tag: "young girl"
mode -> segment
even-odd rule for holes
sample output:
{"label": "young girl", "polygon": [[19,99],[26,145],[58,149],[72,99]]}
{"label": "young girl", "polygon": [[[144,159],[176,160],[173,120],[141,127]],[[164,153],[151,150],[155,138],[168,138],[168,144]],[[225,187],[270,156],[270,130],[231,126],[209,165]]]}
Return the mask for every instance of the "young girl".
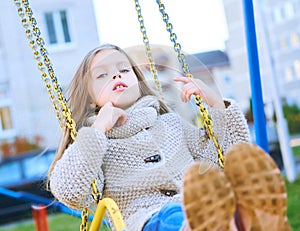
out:
{"label": "young girl", "polygon": [[[49,171],[50,189],[57,199],[71,208],[80,209],[91,206],[94,202],[91,196],[91,183],[96,177],[98,190],[102,193],[103,197],[111,197],[119,207],[129,231],[154,230],[198,230],[193,221],[199,221],[198,217],[193,216],[188,205],[191,197],[199,201],[198,210],[204,213],[209,206],[214,207],[213,202],[209,205],[201,205],[201,199],[211,195],[200,194],[196,193],[203,183],[210,184],[208,178],[199,178],[197,173],[195,182],[199,184],[187,192],[195,193],[191,196],[184,192],[184,213],[182,207],[182,191],[184,174],[193,163],[198,160],[204,161],[212,166],[218,166],[216,150],[212,141],[208,139],[204,130],[195,127],[183,121],[177,114],[170,112],[165,104],[158,99],[146,83],[143,74],[128,55],[118,47],[111,45],[104,45],[89,52],[84,59],[76,73],[70,85],[69,103],[78,131],[76,141],[72,141],[70,135],[66,133],[55,158]],[[181,98],[182,102],[188,102],[192,94],[198,94],[206,101],[210,115],[214,123],[214,131],[218,136],[219,142],[225,151],[235,144],[242,142],[249,142],[249,135],[246,122],[242,113],[233,101],[223,101],[221,97],[210,89],[199,79],[189,79],[185,77],[176,77],[174,81],[183,83]],[[230,225],[234,230],[232,207],[235,211],[235,201],[234,196],[219,168],[203,165],[205,170],[213,173],[213,178],[221,184],[212,188],[217,192],[223,192],[224,197],[218,198],[231,206],[220,209],[226,212],[230,210],[230,214],[218,219],[225,219],[219,227]],[[189,173],[185,182],[187,188],[195,183],[189,183],[193,173]],[[201,221],[202,226],[210,230],[211,225]],[[197,169],[201,168],[201,162]],[[193,172],[192,167],[188,170]],[[188,221],[185,225],[184,219]]]}

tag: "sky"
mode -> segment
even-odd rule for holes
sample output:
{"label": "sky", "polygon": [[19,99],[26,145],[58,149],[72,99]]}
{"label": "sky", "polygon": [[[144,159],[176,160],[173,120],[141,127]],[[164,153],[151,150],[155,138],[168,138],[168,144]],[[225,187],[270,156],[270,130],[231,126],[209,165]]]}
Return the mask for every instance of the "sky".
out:
{"label": "sky", "polygon": [[[228,33],[223,9],[222,0],[166,0],[161,2],[165,5],[166,13],[168,14],[179,42],[185,52],[193,53],[219,49],[224,51],[225,47],[225,42],[228,37]],[[140,31],[134,4],[134,0],[94,0],[95,8],[100,40],[101,43],[111,43],[124,48],[143,44],[142,36]],[[165,30],[165,26],[155,0],[140,0],[141,7],[145,25],[150,44],[157,44],[173,46],[169,38],[169,33]]]}

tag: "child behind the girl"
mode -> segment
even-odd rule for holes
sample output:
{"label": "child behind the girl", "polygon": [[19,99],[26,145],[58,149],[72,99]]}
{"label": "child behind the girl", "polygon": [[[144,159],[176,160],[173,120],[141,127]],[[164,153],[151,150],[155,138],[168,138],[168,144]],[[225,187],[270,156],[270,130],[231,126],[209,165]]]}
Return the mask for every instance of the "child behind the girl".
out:
{"label": "child behind the girl", "polygon": [[[177,114],[170,112],[167,106],[159,100],[148,86],[141,71],[124,51],[114,45],[104,45],[89,52],[80,65],[70,85],[68,102],[78,130],[76,141],[72,141],[70,134],[66,132],[58,150],[56,157],[49,171],[49,180],[51,192],[57,199],[71,208],[80,209],[90,206],[95,203],[91,195],[91,182],[96,178],[97,186],[103,197],[111,197],[118,205],[129,231],[154,230],[236,230],[237,219],[233,219],[237,204],[242,225],[248,230],[252,227],[260,227],[256,230],[267,230],[257,220],[253,208],[247,205],[253,203],[262,209],[263,215],[267,214],[274,224],[274,216],[278,221],[274,227],[279,231],[284,225],[288,226],[285,217],[285,194],[283,181],[269,157],[263,155],[264,166],[257,164],[257,154],[263,151],[249,144],[249,132],[243,115],[233,100],[224,100],[200,80],[177,76],[174,81],[183,83],[181,100],[186,103],[193,94],[198,94],[206,101],[210,115],[214,123],[214,130],[224,151],[230,150],[225,163],[225,175],[218,167],[218,160],[215,147],[212,141],[207,138],[206,132],[183,121]],[[254,199],[261,191],[248,189],[242,192],[238,191],[245,182],[248,186],[253,184],[253,188],[257,185],[269,196],[275,192],[274,202],[278,196],[284,198],[281,205],[276,206],[271,203],[263,207],[259,204],[267,201],[260,198]],[[264,191],[264,183],[268,180],[257,181],[266,170],[273,180],[268,186],[282,189]],[[273,209],[281,210],[279,216]],[[242,203],[246,194],[247,203]],[[264,211],[264,207],[272,208],[271,210]]]}

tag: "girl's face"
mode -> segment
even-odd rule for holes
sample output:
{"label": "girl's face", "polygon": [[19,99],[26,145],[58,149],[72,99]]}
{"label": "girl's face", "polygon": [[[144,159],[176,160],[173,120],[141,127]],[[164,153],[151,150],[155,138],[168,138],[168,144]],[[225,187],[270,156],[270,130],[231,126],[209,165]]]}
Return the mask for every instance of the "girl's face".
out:
{"label": "girl's face", "polygon": [[93,59],[90,66],[91,72],[91,79],[89,82],[89,91],[92,98],[97,105],[101,108],[105,103],[110,102],[116,107],[126,109],[134,103],[141,95],[138,83],[138,79],[133,70],[129,61],[126,56],[117,50],[111,49],[107,49],[99,52]]}

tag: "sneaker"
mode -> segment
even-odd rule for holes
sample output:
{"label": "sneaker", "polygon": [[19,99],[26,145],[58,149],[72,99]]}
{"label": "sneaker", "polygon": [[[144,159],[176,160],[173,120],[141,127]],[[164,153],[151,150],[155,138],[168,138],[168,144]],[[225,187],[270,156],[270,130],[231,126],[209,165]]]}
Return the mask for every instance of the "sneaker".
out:
{"label": "sneaker", "polygon": [[242,221],[244,225],[244,230],[259,231],[271,230],[274,231],[287,231],[291,230],[286,214],[287,210],[287,197],[285,183],[282,177],[281,173],[276,164],[271,157],[255,144],[241,143],[232,146],[227,152],[225,156],[225,160],[224,171],[226,176],[230,182],[235,195],[237,205],[241,213]]}
{"label": "sneaker", "polygon": [[222,170],[211,164],[204,162],[195,162],[187,171],[184,176],[184,191],[183,200],[185,215],[190,231],[225,231],[230,230],[230,222],[232,221],[236,207],[234,193],[228,180],[225,176]]}

